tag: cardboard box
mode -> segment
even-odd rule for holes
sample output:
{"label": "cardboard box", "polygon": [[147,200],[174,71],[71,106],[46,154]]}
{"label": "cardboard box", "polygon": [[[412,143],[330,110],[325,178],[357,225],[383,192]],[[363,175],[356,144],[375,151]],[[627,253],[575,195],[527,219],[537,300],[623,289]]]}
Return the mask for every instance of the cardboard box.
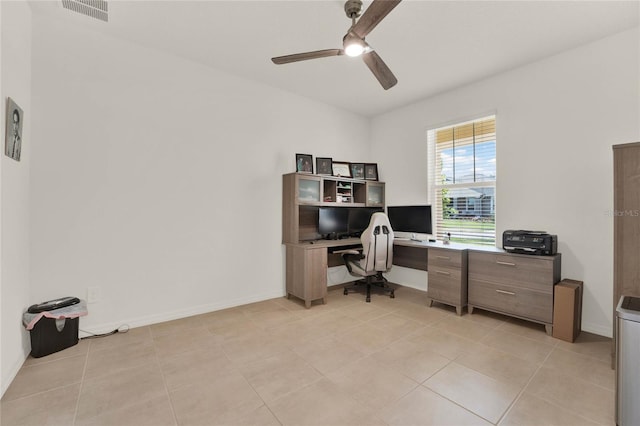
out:
{"label": "cardboard box", "polygon": [[570,342],[574,342],[581,330],[581,321],[583,282],[569,279],[565,279],[554,286],[554,299],[553,326],[552,337]]}

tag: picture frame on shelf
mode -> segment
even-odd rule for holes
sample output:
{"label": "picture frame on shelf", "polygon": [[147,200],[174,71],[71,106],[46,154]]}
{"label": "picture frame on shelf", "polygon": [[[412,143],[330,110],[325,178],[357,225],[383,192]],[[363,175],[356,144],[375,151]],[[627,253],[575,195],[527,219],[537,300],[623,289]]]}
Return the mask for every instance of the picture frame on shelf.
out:
{"label": "picture frame on shelf", "polygon": [[364,166],[364,174],[365,174],[364,178],[367,180],[371,180],[378,181],[378,170],[377,163],[365,163]]}
{"label": "picture frame on shelf", "polygon": [[304,173],[313,174],[313,156],[310,154],[301,154],[297,153],[296,156],[296,172],[300,173]]}
{"label": "picture frame on shelf", "polygon": [[364,179],[365,177],[364,163],[350,163],[350,166],[352,178],[357,179]]}
{"label": "picture frame on shelf", "polygon": [[333,163],[332,161],[332,168],[333,176],[351,178],[350,162],[338,162],[334,161]]}
{"label": "picture frame on shelf", "polygon": [[321,175],[332,175],[332,158],[324,157],[316,157],[316,174]]}

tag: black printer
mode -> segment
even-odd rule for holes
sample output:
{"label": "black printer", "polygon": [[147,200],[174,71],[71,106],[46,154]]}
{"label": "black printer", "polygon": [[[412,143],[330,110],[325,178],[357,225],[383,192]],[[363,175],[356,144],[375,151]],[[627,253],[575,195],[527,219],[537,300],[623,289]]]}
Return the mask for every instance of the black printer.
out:
{"label": "black printer", "polygon": [[503,232],[503,249],[508,252],[515,253],[541,255],[553,255],[557,253],[557,235],[551,235],[543,231],[515,230],[507,230]]}

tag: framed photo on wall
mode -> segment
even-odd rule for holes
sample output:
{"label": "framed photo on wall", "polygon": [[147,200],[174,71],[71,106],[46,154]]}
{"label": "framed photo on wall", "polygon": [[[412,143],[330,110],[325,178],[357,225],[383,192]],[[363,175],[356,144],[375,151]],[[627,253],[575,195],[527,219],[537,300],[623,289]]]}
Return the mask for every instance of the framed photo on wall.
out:
{"label": "framed photo on wall", "polygon": [[377,181],[378,179],[378,172],[377,163],[367,163],[364,165],[365,179],[368,180],[373,180]]}
{"label": "framed photo on wall", "polygon": [[316,157],[316,174],[323,175],[332,175],[332,158],[322,157]]}
{"label": "framed photo on wall", "polygon": [[296,171],[300,173],[306,173],[313,174],[313,159],[312,155],[308,154],[296,154]]}
{"label": "framed photo on wall", "polygon": [[5,155],[17,161],[20,161],[23,123],[24,119],[23,115],[23,111],[10,97],[7,98],[6,121],[5,148]]}
{"label": "framed photo on wall", "polygon": [[351,163],[350,165],[352,178],[357,179],[365,179],[364,163]]}
{"label": "framed photo on wall", "polygon": [[351,176],[350,167],[350,163],[348,162],[333,162],[332,164],[333,176],[346,177],[350,178]]}

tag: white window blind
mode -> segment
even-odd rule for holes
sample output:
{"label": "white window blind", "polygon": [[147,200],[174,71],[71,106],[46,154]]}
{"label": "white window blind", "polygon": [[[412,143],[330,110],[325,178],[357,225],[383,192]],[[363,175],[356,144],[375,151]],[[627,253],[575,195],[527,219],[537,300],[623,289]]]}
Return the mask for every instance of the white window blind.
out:
{"label": "white window blind", "polygon": [[488,245],[495,245],[495,211],[496,201],[495,194],[496,172],[496,134],[495,115],[472,121],[435,129],[428,131],[430,181],[429,185],[431,202],[435,216],[435,233],[438,239],[444,239],[445,235],[450,234],[451,241],[473,244]]}

